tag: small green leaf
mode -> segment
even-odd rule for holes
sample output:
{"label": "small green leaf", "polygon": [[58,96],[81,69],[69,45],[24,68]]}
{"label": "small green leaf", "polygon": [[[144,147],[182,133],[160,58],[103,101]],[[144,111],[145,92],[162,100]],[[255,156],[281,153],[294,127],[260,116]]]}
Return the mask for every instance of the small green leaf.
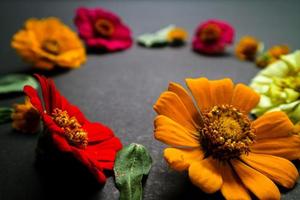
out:
{"label": "small green leaf", "polygon": [[13,109],[8,107],[1,107],[0,110],[0,124],[1,124],[11,121],[11,115],[13,111]]}
{"label": "small green leaf", "polygon": [[121,151],[119,151],[116,157],[114,168],[115,178],[116,185],[120,192],[120,200],[142,200],[142,180],[143,176],[148,174],[151,168],[152,163],[152,159],[147,149],[142,145],[133,143],[128,146],[124,147]]}
{"label": "small green leaf", "polygon": [[9,75],[8,75],[0,77],[0,94],[3,94],[13,92],[22,92],[25,85],[29,85],[35,88],[39,87],[37,82],[32,76],[23,74],[11,74]]}

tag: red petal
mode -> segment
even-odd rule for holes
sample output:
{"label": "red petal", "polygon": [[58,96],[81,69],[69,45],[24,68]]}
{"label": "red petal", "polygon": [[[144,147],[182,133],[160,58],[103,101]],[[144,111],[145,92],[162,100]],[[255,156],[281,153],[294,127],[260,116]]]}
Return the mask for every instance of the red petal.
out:
{"label": "red petal", "polygon": [[101,142],[101,141],[109,139],[113,137],[114,135],[111,129],[97,122],[94,123],[90,122],[87,121],[82,128],[88,132],[88,138],[90,143]]}
{"label": "red petal", "polygon": [[116,151],[112,149],[101,149],[93,148],[93,146],[92,146],[90,147],[89,147],[85,150],[90,158],[99,161],[115,161]]}
{"label": "red petal", "polygon": [[24,92],[29,98],[31,103],[40,113],[41,114],[45,113],[44,112],[43,106],[41,101],[36,90],[33,87],[29,86],[25,86],[23,90],[24,90]]}
{"label": "red petal", "polygon": [[120,150],[122,147],[122,145],[119,139],[120,138],[114,137],[112,137],[112,138],[100,143],[94,144],[88,144],[92,146],[94,147],[92,148],[105,149],[112,149],[116,151]]}

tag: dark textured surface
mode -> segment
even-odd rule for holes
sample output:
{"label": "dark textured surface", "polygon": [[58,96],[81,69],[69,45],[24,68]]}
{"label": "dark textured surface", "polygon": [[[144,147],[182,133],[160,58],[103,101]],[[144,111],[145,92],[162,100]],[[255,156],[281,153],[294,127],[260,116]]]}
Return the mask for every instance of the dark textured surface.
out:
{"label": "dark textured surface", "polygon": [[[79,106],[90,120],[102,122],[111,127],[126,145],[134,142],[143,144],[150,150],[154,163],[145,186],[144,196],[146,200],[201,199],[220,199],[220,194],[207,196],[189,182],[187,174],[174,172],[168,168],[163,159],[162,154],[164,146],[153,138],[152,134],[154,113],[152,107],[158,96],[167,86],[169,81],[183,83],[185,77],[192,77],[205,76],[211,79],[230,77],[236,82],[248,83],[258,70],[252,63],[239,61],[234,58],[232,48],[228,49],[228,54],[221,57],[209,57],[196,54],[190,50],[190,43],[184,47],[178,48],[146,49],[135,45],[127,51],[103,55],[89,55],[87,63],[80,69],[62,73],[51,74],[61,92],[73,103]],[[10,38],[22,25],[25,20],[30,17],[39,17],[56,16],[74,28],[72,21],[75,8],[81,5],[90,6],[102,6],[118,13],[132,29],[135,36],[147,32],[151,32],[171,23],[185,27],[191,34],[198,23],[209,18],[219,18],[229,21],[236,28],[237,38],[245,34],[250,34],[256,36],[265,42],[266,46],[284,43],[294,49],[300,46],[299,1],[190,1],[150,1],[146,2],[138,1],[102,1],[69,0],[63,1],[21,1],[0,2],[0,20],[1,24],[0,41],[0,75],[16,72],[31,72],[10,47]],[[101,189],[90,191],[85,189],[85,183],[76,183],[80,180],[74,172],[75,183],[79,188],[68,187],[62,166],[61,174],[52,174],[52,167],[48,167],[44,172],[39,173],[34,166],[35,155],[34,151],[37,137],[20,134],[12,131],[10,125],[0,125],[0,200],[21,199],[55,199],[66,197],[83,197],[80,199],[100,199],[107,200],[118,199],[118,192],[114,185],[113,178],[109,178],[107,184]],[[0,106],[5,106],[22,101],[22,97],[12,95],[8,97],[1,96]],[[300,199],[300,186],[282,195],[284,199]]]}

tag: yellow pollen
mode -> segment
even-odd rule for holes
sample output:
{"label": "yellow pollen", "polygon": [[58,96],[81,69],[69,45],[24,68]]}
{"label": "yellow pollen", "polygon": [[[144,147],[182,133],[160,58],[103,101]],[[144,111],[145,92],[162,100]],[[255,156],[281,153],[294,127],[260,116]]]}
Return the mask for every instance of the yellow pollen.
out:
{"label": "yellow pollen", "polygon": [[221,34],[221,28],[218,26],[214,24],[210,24],[208,25],[204,28],[203,29],[200,33],[199,36],[200,38],[204,43],[211,44],[215,42],[220,38]]}
{"label": "yellow pollen", "polygon": [[204,127],[200,131],[200,141],[201,145],[207,156],[212,156],[217,159],[222,160],[226,160],[239,157],[242,154],[247,154],[250,150],[250,145],[254,142],[255,134],[255,130],[251,126],[251,122],[247,116],[237,109],[232,106],[228,105],[223,105],[219,106],[215,106],[208,112],[203,112],[204,122]]}
{"label": "yellow pollen", "polygon": [[54,121],[58,126],[64,130],[66,139],[73,145],[74,145],[81,148],[86,148],[88,141],[87,132],[82,129],[80,124],[75,117],[70,117],[67,112],[68,111],[62,111],[61,109],[55,108],[52,114],[52,117]]}
{"label": "yellow pollen", "polygon": [[59,44],[56,40],[48,39],[46,40],[42,43],[42,47],[41,48],[45,51],[51,54],[58,55],[60,52],[60,48]]}
{"label": "yellow pollen", "polygon": [[104,19],[98,19],[95,23],[95,25],[94,26],[96,31],[101,35],[105,37],[107,37],[111,36],[114,32],[115,29],[113,24],[108,20]]}

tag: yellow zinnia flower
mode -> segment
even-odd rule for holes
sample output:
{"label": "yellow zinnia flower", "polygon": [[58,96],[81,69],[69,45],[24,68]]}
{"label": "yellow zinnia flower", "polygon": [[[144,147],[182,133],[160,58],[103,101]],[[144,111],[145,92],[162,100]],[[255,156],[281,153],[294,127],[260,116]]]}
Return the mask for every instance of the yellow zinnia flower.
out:
{"label": "yellow zinnia flower", "polygon": [[289,160],[300,158],[300,137],[292,134],[294,126],[285,113],[279,111],[268,113],[253,121],[248,118],[248,112],[259,103],[259,95],[243,84],[234,85],[230,79],[217,80],[211,81],[205,78],[186,79],[187,85],[196,101],[198,108],[194,105],[192,98],[180,84],[170,83],[168,91],[163,92],[153,107],[158,114],[154,122],[155,130],[154,129],[155,138],[170,146],[164,150],[164,156],[171,168],[180,171],[187,170],[192,183],[207,193],[213,193],[219,190],[226,199],[251,199],[250,192],[260,199],[280,199],[280,193],[275,183],[292,189],[298,177],[298,172],[294,165]]}
{"label": "yellow zinnia flower", "polygon": [[256,58],[256,65],[259,67],[263,68],[271,64],[280,59],[281,56],[284,55],[288,54],[290,50],[289,51],[289,47],[286,45],[276,45],[272,47],[267,51]]}
{"label": "yellow zinnia flower", "polygon": [[35,109],[28,98],[26,98],[24,104],[15,104],[14,106],[14,110],[11,116],[13,122],[12,123],[12,127],[17,130],[21,132],[28,133],[35,133],[39,130],[40,126],[40,116],[39,112]]}
{"label": "yellow zinnia flower", "polygon": [[27,61],[33,64],[33,66],[37,68],[50,70],[57,66],[64,68],[78,68],[86,59],[85,50],[83,45],[76,33],[72,31],[69,27],[62,23],[59,19],[52,17],[48,18],[42,19],[30,19],[25,22],[24,28],[17,32],[13,37],[11,44],[22,57]]}

